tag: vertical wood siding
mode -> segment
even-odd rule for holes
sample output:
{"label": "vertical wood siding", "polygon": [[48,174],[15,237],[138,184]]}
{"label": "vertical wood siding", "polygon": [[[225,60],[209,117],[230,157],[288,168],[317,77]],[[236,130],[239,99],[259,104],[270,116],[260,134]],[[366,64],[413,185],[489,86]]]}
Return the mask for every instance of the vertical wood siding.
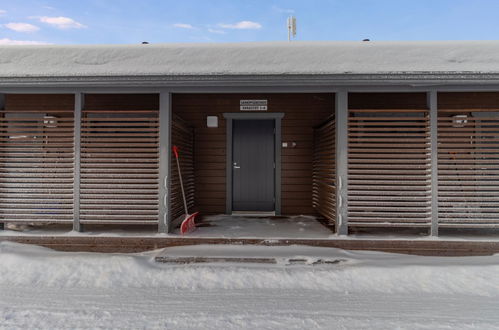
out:
{"label": "vertical wood siding", "polygon": [[333,117],[314,130],[314,146],[313,169],[313,205],[317,212],[326,218],[332,226],[335,224],[336,216],[336,149],[335,127],[336,123]]}
{"label": "vertical wood siding", "polygon": [[[194,196],[195,192],[194,175],[194,130],[182,119],[178,115],[173,115],[172,126],[172,145],[176,145],[179,149],[180,166],[182,175],[182,179],[186,196],[188,210],[191,214],[195,208],[195,201]],[[171,196],[170,194],[172,220],[177,218],[185,213],[179,177],[178,172],[177,163],[174,155],[172,153],[171,164]]]}
{"label": "vertical wood siding", "polygon": [[25,222],[59,222],[72,223],[73,213],[74,129],[74,100],[73,95],[13,95],[6,95],[5,102],[5,108],[1,111],[0,122],[0,222],[6,221]]}
{"label": "vertical wood siding", "polygon": [[[174,112],[195,128],[195,162],[196,204],[200,211],[205,214],[224,213],[225,209],[226,171],[226,125],[222,115],[226,112],[239,112],[239,99],[268,99],[269,112],[281,112],[285,113],[282,123],[282,142],[296,142],[296,148],[282,148],[282,214],[316,214],[312,204],[313,128],[321,123],[334,112],[334,94],[174,94],[172,99]],[[206,128],[206,118],[209,114],[219,116],[219,128]]]}

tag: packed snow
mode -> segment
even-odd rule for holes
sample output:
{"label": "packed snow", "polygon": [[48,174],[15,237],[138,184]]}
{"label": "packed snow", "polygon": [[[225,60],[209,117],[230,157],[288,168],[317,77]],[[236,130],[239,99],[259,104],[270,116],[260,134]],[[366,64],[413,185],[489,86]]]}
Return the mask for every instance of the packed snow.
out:
{"label": "packed snow", "polygon": [[[304,215],[270,217],[218,215],[200,217],[197,221],[198,228],[193,232],[189,233],[186,237],[262,238],[275,239],[283,238],[290,239],[319,239],[338,238],[330,229],[320,223],[316,217]],[[8,223],[4,230],[0,230],[0,237],[5,236],[93,236],[126,237],[130,236],[141,237],[163,237],[167,235],[157,233],[157,228],[153,227],[140,229],[116,227],[95,228],[87,228],[83,233],[72,231],[72,227],[67,225],[27,224]],[[171,236],[179,238],[180,229],[176,228]]]}
{"label": "packed snow", "polygon": [[365,231],[343,235],[336,235],[331,229],[320,223],[316,217],[308,215],[266,217],[262,216],[236,216],[222,215],[203,216],[197,219],[197,229],[183,237],[179,233],[179,227],[170,234],[158,233],[156,226],[141,227],[126,227],[92,226],[86,227],[84,232],[73,231],[71,225],[39,223],[25,224],[7,223],[4,230],[0,230],[0,238],[16,237],[78,237],[148,237],[165,238],[169,237],[180,238],[229,238],[252,239],[264,239],[270,243],[282,239],[315,240],[374,240],[433,241],[437,239],[441,241],[457,241],[496,242],[499,238],[499,231],[491,229],[440,229],[438,238],[429,236],[427,230],[415,230],[411,228],[399,229],[395,232],[388,230]]}
{"label": "packed snow", "polygon": [[180,265],[155,263],[154,258],[159,251],[137,254],[102,254],[57,252],[45,248],[2,242],[0,248],[0,329],[31,328],[57,329],[62,328],[109,328],[132,329],[156,328],[177,329],[302,329],[306,328],[343,329],[373,328],[378,329],[499,329],[499,255],[482,257],[423,257],[371,252],[354,252],[335,249],[294,246],[285,247],[219,246],[176,247],[166,252],[172,255],[184,255],[193,253],[242,255],[249,254],[264,256],[338,259],[342,261],[332,265],[238,264],[194,264]]}
{"label": "packed snow", "polygon": [[[201,221],[197,223],[198,228],[187,236],[192,237],[217,237],[240,238],[270,238],[274,239],[283,238],[300,238],[305,239],[309,238],[320,239],[326,239],[332,236],[332,231],[318,221],[316,217],[303,215],[293,216],[268,217],[246,216],[217,215],[204,216]],[[176,233],[180,232],[177,229]]]}
{"label": "packed snow", "polygon": [[239,75],[310,74],[375,74],[398,73],[484,73],[499,72],[499,41],[418,41],[404,42],[396,41],[344,42],[330,42],[282,42],[162,44],[132,45],[56,45],[0,46],[0,77],[27,77],[154,76]]}

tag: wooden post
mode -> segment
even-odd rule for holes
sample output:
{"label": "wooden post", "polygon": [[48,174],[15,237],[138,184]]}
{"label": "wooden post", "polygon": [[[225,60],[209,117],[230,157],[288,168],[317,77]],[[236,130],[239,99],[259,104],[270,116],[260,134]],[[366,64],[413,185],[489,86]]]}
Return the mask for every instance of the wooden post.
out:
{"label": "wooden post", "polygon": [[348,199],[348,93],[345,89],[337,92],[335,96],[335,117],[336,125],[335,129],[336,133],[336,214],[336,234],[341,235],[348,235],[348,211],[347,207]]}
{"label": "wooden post", "polygon": [[171,153],[171,93],[164,91],[160,92],[159,113],[160,132],[159,135],[159,206],[158,229],[159,233],[167,233],[172,230],[171,226],[170,199],[170,175]]}
{"label": "wooden post", "polygon": [[430,236],[438,236],[438,114],[437,91],[434,90],[427,93],[427,104],[430,114],[430,139],[431,161],[431,223]]}
{"label": "wooden post", "polygon": [[81,232],[84,230],[83,226],[80,222],[80,170],[81,156],[80,152],[81,148],[81,115],[83,107],[84,102],[82,93],[75,93],[74,98],[74,167],[73,200],[73,230],[76,231]]}

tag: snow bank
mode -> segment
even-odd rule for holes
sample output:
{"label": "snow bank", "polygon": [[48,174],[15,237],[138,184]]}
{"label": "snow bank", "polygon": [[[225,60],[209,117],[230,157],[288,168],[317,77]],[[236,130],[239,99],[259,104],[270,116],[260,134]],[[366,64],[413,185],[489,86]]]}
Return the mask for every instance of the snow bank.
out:
{"label": "snow bank", "polygon": [[103,45],[82,45],[0,46],[0,77],[134,76],[151,75],[252,75],[295,74],[346,74],[357,73],[362,74],[407,73],[424,73],[443,72],[460,73],[499,72],[499,41],[443,41],[421,42],[372,42],[278,42],[195,44]]}
{"label": "snow bank", "polygon": [[[88,288],[166,288],[194,290],[200,289],[299,289],[346,293],[433,293],[474,295],[483,296],[499,296],[499,255],[484,257],[463,257],[455,258],[423,257],[371,252],[352,252],[335,249],[304,247],[256,247],[255,253],[266,255],[277,255],[290,252],[297,256],[338,258],[346,261],[337,264],[325,266],[300,266],[202,265],[167,265],[154,263],[153,258],[156,253],[130,254],[65,253],[34,246],[27,246],[3,241],[0,245],[0,279],[3,287],[17,287]],[[252,247],[231,246],[235,252],[239,249],[251,249]],[[216,250],[214,246],[201,246],[205,251]]]}

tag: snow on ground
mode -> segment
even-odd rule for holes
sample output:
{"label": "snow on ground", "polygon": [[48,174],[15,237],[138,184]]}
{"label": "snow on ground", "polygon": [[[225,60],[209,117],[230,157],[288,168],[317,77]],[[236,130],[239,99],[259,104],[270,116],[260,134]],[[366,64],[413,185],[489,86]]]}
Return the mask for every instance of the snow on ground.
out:
{"label": "snow on ground", "polygon": [[[310,238],[315,239],[326,239],[333,236],[332,231],[323,225],[313,216],[300,215],[296,216],[276,217],[238,216],[223,215],[215,215],[211,216],[203,216],[202,221],[198,220],[198,228],[187,236],[192,237],[215,237],[238,238],[267,238],[271,239],[286,238],[290,239],[295,238],[306,239]],[[152,237],[165,237],[165,234],[158,234],[156,228],[152,227],[145,229],[109,227],[97,229],[93,228],[87,229],[82,233],[72,231],[72,227],[67,225],[63,226],[49,226],[45,225],[7,224],[6,229],[0,232],[0,236],[99,236],[120,237],[129,236]],[[171,236],[178,237],[179,233],[178,227]]]}
{"label": "snow on ground", "polygon": [[[410,256],[373,252],[353,252],[334,249],[306,247],[268,247],[234,246],[230,255],[238,255],[240,251],[253,251],[257,254],[268,256],[285,256],[325,257],[344,260],[338,264],[314,266],[295,265],[231,264],[176,265],[155,263],[153,259],[157,252],[138,254],[102,254],[57,252],[45,248],[2,242],[0,248],[0,329],[31,328],[109,328],[132,329],[158,328],[175,329],[241,329],[302,329],[306,328],[349,329],[369,328],[382,329],[499,329],[499,256],[446,258]],[[197,251],[220,253],[220,247],[201,246],[172,249],[172,253],[191,253]]]}
{"label": "snow on ground", "polygon": [[[366,231],[346,235],[337,235],[318,221],[316,217],[307,215],[269,217],[259,216],[236,216],[220,215],[204,216],[197,220],[198,228],[194,232],[187,234],[186,238],[198,237],[203,238],[250,238],[264,239],[270,242],[280,239],[296,239],[305,240],[310,239],[333,240],[415,240],[422,241],[427,240],[432,241],[436,240],[455,241],[497,241],[499,237],[499,230],[487,229],[477,229],[473,230],[467,229],[440,229],[438,238],[429,236],[427,231],[415,231],[410,228],[384,231],[379,229]],[[181,238],[178,227],[172,234],[161,234],[157,232],[157,227],[152,226],[144,227],[131,226],[127,227],[107,226],[88,226],[82,233],[73,231],[71,225],[51,224],[42,223],[26,224],[7,223],[4,231],[0,229],[0,238],[5,237],[23,236],[44,237],[50,236],[69,237],[79,236],[84,237],[146,237],[165,238],[170,237]]]}
{"label": "snow on ground", "polygon": [[[323,225],[313,216],[308,216],[304,215],[285,217],[267,217],[245,216],[218,215],[212,216],[205,216],[197,229],[188,235],[195,237],[228,237],[235,238],[248,237],[283,238],[311,238],[326,239],[332,235],[332,231]],[[179,229],[175,232],[179,233]]]}

